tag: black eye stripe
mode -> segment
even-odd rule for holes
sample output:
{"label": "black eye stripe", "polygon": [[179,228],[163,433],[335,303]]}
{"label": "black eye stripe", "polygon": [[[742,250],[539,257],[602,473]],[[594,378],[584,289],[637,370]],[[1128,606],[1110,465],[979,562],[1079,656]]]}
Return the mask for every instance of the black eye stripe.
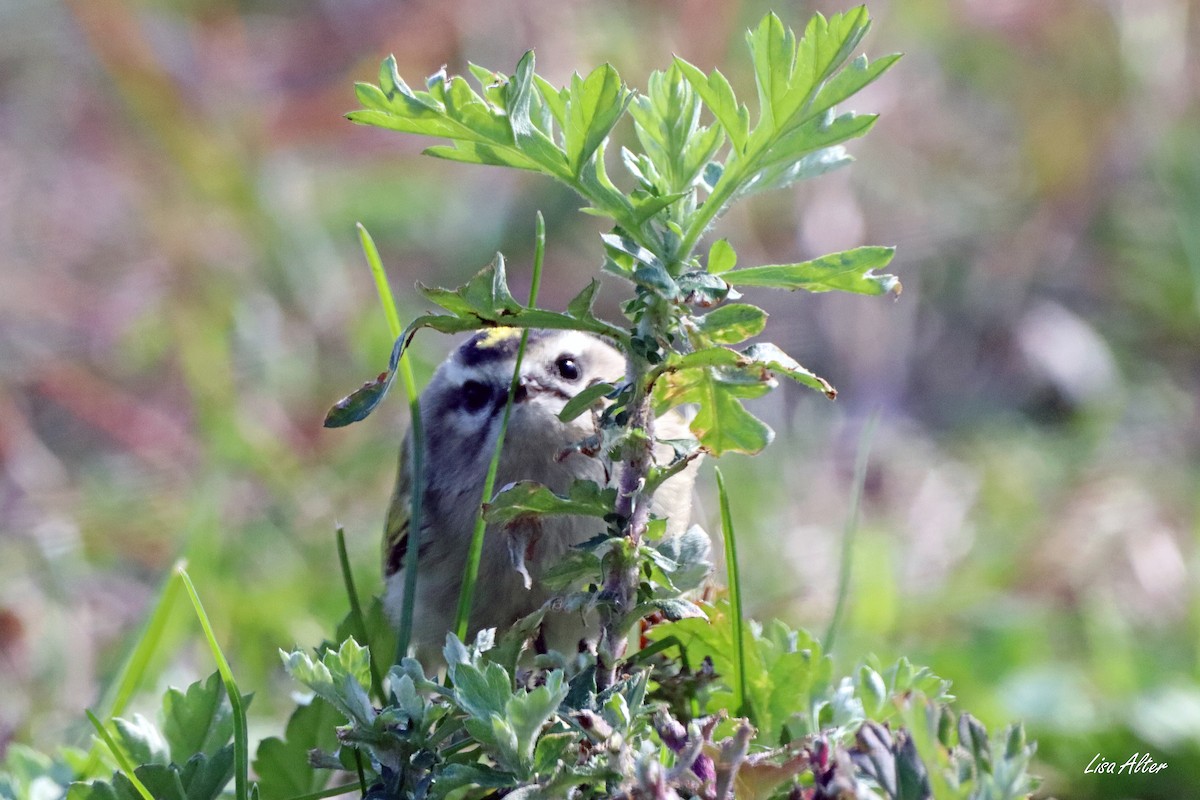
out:
{"label": "black eye stripe", "polygon": [[488,384],[473,380],[468,380],[461,386],[458,394],[459,406],[469,413],[477,413],[492,403],[494,392]]}

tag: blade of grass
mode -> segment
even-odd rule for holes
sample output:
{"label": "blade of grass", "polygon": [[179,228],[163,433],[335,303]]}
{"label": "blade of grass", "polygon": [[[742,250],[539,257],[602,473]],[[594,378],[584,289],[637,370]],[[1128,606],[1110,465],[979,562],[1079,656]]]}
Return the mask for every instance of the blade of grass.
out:
{"label": "blade of grass", "polygon": [[853,548],[859,524],[863,489],[865,482],[870,451],[875,429],[878,422],[879,412],[874,412],[868,420],[860,436],[857,449],[850,501],[850,506],[843,533],[835,607],[823,641],[823,648],[826,653],[832,652],[844,613],[849,591],[852,570]]}
{"label": "blade of grass", "polygon": [[[424,489],[424,428],[419,406],[419,397],[410,361],[405,352],[400,359],[399,368],[410,412],[411,503],[408,535],[409,539],[405,569],[404,593],[396,647],[393,662],[398,663],[406,656],[411,638],[422,524]],[[372,238],[360,222],[357,226],[364,255],[372,272],[393,340],[398,339],[403,331],[378,250]]]}
{"label": "blade of grass", "polygon": [[[485,479],[480,506],[478,510],[461,586],[454,630],[459,639],[465,641],[467,636],[470,611],[472,606],[486,527],[482,505],[492,499],[499,462],[504,443],[511,414],[513,398],[519,385],[521,366],[528,339],[529,330],[525,328],[522,332],[517,352],[514,368],[497,438]],[[536,305],[540,284],[545,246],[545,222],[540,210],[536,215],[535,234],[535,249],[528,306],[532,307]]]}
{"label": "blade of grass", "polygon": [[733,686],[734,696],[734,707],[739,715],[745,716],[748,712],[746,705],[746,678],[742,597],[735,536],[726,486],[720,468],[715,468],[717,482],[722,530],[731,606],[733,635],[735,647]]}
{"label": "blade of grass", "polygon": [[247,721],[243,698],[239,691],[230,667],[217,641],[202,603],[189,576],[182,565],[175,569],[186,589],[209,646],[225,687],[231,706],[234,725],[233,737],[234,741],[235,781],[235,793],[237,800],[248,800],[249,794],[248,769],[249,765]]}
{"label": "blade of grass", "polygon": [[368,664],[371,676],[373,693],[381,706],[387,704],[384,695],[383,686],[375,660],[375,653],[371,651],[365,619],[357,593],[348,557],[345,540],[344,528],[339,525],[336,530],[336,539],[337,551],[345,589],[349,600],[351,625],[354,631],[354,637],[359,643],[368,648],[371,657]]}
{"label": "blade of grass", "polygon": [[356,223],[362,247],[372,273],[392,338],[399,338],[403,330],[392,293],[381,260],[378,250],[373,239],[361,223]]}
{"label": "blade of grass", "polygon": [[101,740],[105,744],[123,772],[144,800],[156,800],[136,775],[133,767],[123,753],[104,726],[91,710],[85,710],[86,714]]}
{"label": "blade of grass", "polygon": [[[107,693],[111,699],[102,700],[101,707],[107,709],[105,716],[110,719],[121,714],[143,681],[151,661],[160,644],[182,587],[176,573],[173,569],[160,588],[154,608],[138,638],[137,643],[129,655]],[[98,743],[89,749],[88,759],[81,773],[83,777],[91,776],[100,763]]]}

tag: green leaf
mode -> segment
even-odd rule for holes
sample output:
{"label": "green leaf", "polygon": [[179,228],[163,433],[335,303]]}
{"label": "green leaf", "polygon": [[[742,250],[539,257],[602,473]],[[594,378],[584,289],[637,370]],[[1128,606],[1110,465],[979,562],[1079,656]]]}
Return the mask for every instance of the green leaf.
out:
{"label": "green leaf", "polygon": [[864,54],[855,59],[844,69],[827,82],[821,89],[811,107],[806,109],[806,113],[812,115],[820,114],[849,98],[877,79],[900,59],[901,54],[892,54],[870,62]]}
{"label": "green leaf", "polygon": [[[375,379],[366,382],[358,389],[335,403],[327,413],[323,425],[328,428],[342,427],[363,420],[377,407],[387,393],[395,376],[395,365],[390,365],[387,371],[379,374]],[[397,365],[401,352],[401,339],[397,339],[393,351],[393,362]]]}
{"label": "green leaf", "polygon": [[309,703],[297,706],[288,721],[284,738],[272,737],[261,740],[253,764],[262,800],[282,800],[319,791],[328,783],[329,773],[312,768],[309,759],[310,750],[334,751],[339,745],[334,728],[341,722],[341,716],[333,706],[319,697],[313,697]]}
{"label": "green leaf", "polygon": [[563,671],[554,669],[547,676],[544,684],[526,693],[517,693],[510,696],[505,706],[506,718],[515,733],[517,746],[516,750],[520,765],[527,775],[533,768],[535,747],[540,730],[553,716],[566,696],[569,688],[563,679]]}
{"label": "green leaf", "polygon": [[[233,777],[235,764],[234,747],[231,743],[209,755],[201,753],[196,754],[185,763],[180,771],[180,782],[184,788],[187,800],[217,800]],[[142,781],[146,783],[145,776]]]}
{"label": "green leaf", "polygon": [[762,20],[758,26],[746,35],[751,52],[760,106],[760,117],[756,134],[759,130],[772,132],[782,127],[788,116],[786,103],[796,65],[796,40],[793,32],[784,26],[779,17],[770,12]]}
{"label": "green leaf", "polygon": [[541,96],[534,87],[535,58],[532,50],[526,52],[518,63],[515,73],[506,89],[506,104],[509,122],[517,148],[525,155],[540,165],[543,171],[561,178],[568,178],[576,173],[569,168],[566,154],[535,124],[533,117],[535,92],[539,100]]}
{"label": "green leaf", "polygon": [[837,395],[836,389],[824,379],[806,369],[775,345],[770,343],[759,343],[750,346],[741,353],[744,357],[774,372],[781,373],[795,381],[822,392],[830,399],[835,399]]}
{"label": "green leaf", "polygon": [[560,591],[565,588],[584,581],[595,582],[602,573],[602,562],[598,554],[592,551],[575,548],[556,561],[539,576],[539,581],[548,588],[554,591]]}
{"label": "green leaf", "polygon": [[894,275],[873,275],[873,270],[888,265],[894,254],[894,247],[860,247],[795,264],[763,266],[730,271],[722,277],[735,286],[758,286],[815,292],[836,290],[869,295],[880,295],[891,292],[899,296],[902,285]]}
{"label": "green leaf", "polygon": [[181,764],[196,753],[212,754],[229,742],[233,734],[232,710],[226,699],[219,673],[215,672],[202,683],[198,681],[190,685],[185,692],[170,687],[164,695],[162,710],[163,734],[169,746],[172,759]]}
{"label": "green leaf", "polygon": [[735,251],[726,239],[720,239],[712,243],[706,261],[707,271],[718,274],[728,271],[736,266],[737,256]]}
{"label": "green leaf", "polygon": [[701,587],[714,569],[711,559],[711,542],[707,533],[698,525],[693,525],[679,535],[665,537],[655,547],[657,552],[671,561],[670,578],[674,588],[682,593]]}
{"label": "green leaf", "polygon": [[581,79],[577,74],[573,76],[566,103],[566,123],[564,130],[567,160],[572,173],[578,175],[584,164],[590,160],[625,110],[630,94],[625,88],[616,70],[610,64],[604,64],[591,72],[586,79]]}
{"label": "green leaf", "polygon": [[746,185],[742,190],[743,194],[756,193],[790,186],[800,181],[810,179],[850,164],[854,160],[841,145],[834,145],[810,153],[792,162],[782,161],[764,168],[754,175],[753,182]]}
{"label": "green leaf", "polygon": [[749,131],[749,114],[744,104],[738,104],[731,86],[726,78],[716,69],[707,77],[701,70],[677,56],[675,63],[701,98],[705,105],[714,116],[737,152],[741,154],[745,152]]}
{"label": "green leaf", "polygon": [[617,490],[610,488],[603,488],[589,480],[576,480],[572,484],[566,497],[557,495],[545,486],[534,481],[518,481],[505,488],[486,506],[486,517],[489,523],[507,523],[519,517],[530,515],[570,515],[603,517],[612,512]]}
{"label": "green leaf", "polygon": [[517,778],[511,773],[481,764],[450,763],[441,771],[432,789],[432,797],[443,798],[451,796],[454,791],[470,787],[482,789],[505,789],[517,785]]}
{"label": "green leaf", "polygon": [[504,718],[507,702],[513,695],[511,679],[503,667],[495,663],[486,663],[480,666],[469,662],[456,664],[453,669],[454,695],[456,703],[471,716],[482,721],[489,721],[494,717]]}
{"label": "green leaf", "polygon": [[461,163],[511,167],[530,171],[543,172],[542,167],[537,161],[515,150],[503,148],[489,143],[465,142],[461,141],[452,146],[443,145],[431,146],[422,151],[425,155],[437,158]]}
{"label": "green leaf", "polygon": [[582,390],[568,401],[558,416],[561,421],[568,422],[576,418],[585,411],[594,406],[604,398],[613,396],[617,389],[612,383],[600,382],[591,385]]}
{"label": "green leaf", "polygon": [[[819,643],[805,632],[793,630],[777,621],[762,625],[751,622],[744,631],[746,698],[753,722],[759,729],[759,741],[764,745],[779,742],[785,724],[796,711],[808,708],[830,668],[830,658],[822,655]],[[733,629],[728,602],[723,602],[715,606],[703,606],[708,618],[688,618],[651,628],[647,635],[654,641],[675,637],[686,652],[689,664],[698,664],[707,656],[725,687],[712,691],[704,713],[714,713],[722,707],[734,715],[741,712],[733,706],[734,695],[727,683],[735,673]]]}
{"label": "green leaf", "polygon": [[719,276],[708,271],[692,269],[682,272],[676,279],[678,290],[683,296],[683,302],[703,308],[711,307],[724,301],[730,295],[730,285]]}
{"label": "green leaf", "polygon": [[683,598],[656,598],[636,606],[629,615],[630,622],[647,616],[653,613],[660,613],[671,621],[676,621],[689,618],[706,618],[703,610],[693,602]]}
{"label": "green leaf", "polygon": [[533,770],[539,774],[550,774],[556,772],[563,761],[570,757],[572,746],[576,741],[576,735],[568,730],[563,732],[546,732],[537,741],[533,761]]}
{"label": "green leaf", "polygon": [[[718,456],[727,452],[758,453],[773,440],[773,431],[763,422],[748,412],[742,405],[741,400],[760,396],[771,389],[769,383],[735,370],[701,367],[680,370],[668,374],[655,385],[656,406],[666,408],[685,403],[696,403],[699,407],[688,427],[706,450]],[[738,355],[729,351],[736,360]]]}
{"label": "green leaf", "polygon": [[768,314],[762,309],[751,304],[730,303],[719,307],[702,316],[693,318],[698,332],[709,344],[734,344],[761,333],[765,326]]}
{"label": "green leaf", "polygon": [[111,729],[117,744],[121,747],[132,765],[149,764],[168,764],[171,757],[169,745],[154,723],[136,712],[131,719],[115,718],[111,724]]}
{"label": "green leaf", "polygon": [[640,285],[667,300],[674,301],[682,300],[682,292],[657,255],[628,237],[616,234],[602,234],[602,239],[613,262],[619,265],[632,259],[632,271],[617,270],[616,273]]}
{"label": "green leaf", "polygon": [[566,311],[569,316],[581,320],[592,318],[592,311],[595,299],[600,283],[597,279],[593,278],[584,289],[569,302]]}
{"label": "green leaf", "polygon": [[137,768],[135,772],[138,778],[156,800],[189,800],[186,788],[183,784],[179,767],[175,765],[146,764]]}
{"label": "green leaf", "polygon": [[370,701],[366,687],[370,685],[370,675],[369,652],[352,639],[345,640],[338,651],[327,650],[319,661],[314,661],[302,651],[280,652],[285,668],[291,676],[337,708],[349,719],[369,726],[377,715]]}

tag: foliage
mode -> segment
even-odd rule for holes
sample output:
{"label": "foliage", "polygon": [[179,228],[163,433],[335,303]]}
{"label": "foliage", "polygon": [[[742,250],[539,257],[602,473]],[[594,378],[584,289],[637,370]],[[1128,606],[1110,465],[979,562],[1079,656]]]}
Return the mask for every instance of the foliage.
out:
{"label": "foliage", "polygon": [[120,764],[137,764],[131,775],[128,770],[116,771],[109,781],[98,780],[90,783],[74,783],[67,794],[68,800],[145,800],[137,785],[144,787],[157,800],[214,800],[221,795],[234,776],[235,765],[234,722],[233,710],[220,675],[215,672],[204,681],[193,683],[185,690],[170,689],[164,694],[157,724],[136,713],[131,719],[116,718],[106,726],[106,732],[115,744],[113,755]]}
{"label": "foliage", "polygon": [[[814,16],[800,39],[771,14],[747,35],[759,103],[756,124],[719,70],[707,74],[681,59],[651,77],[643,95],[628,89],[608,64],[558,90],[536,74],[530,52],[510,77],[472,66],[479,92],[463,77],[437,73],[415,92],[399,76],[394,58],[383,63],[378,86],[359,84],[355,122],[450,139],[427,153],[459,162],[513,167],[547,175],[578,192],[590,213],[614,223],[604,238],[604,269],[632,286],[619,326],[594,313],[595,279],[559,312],[517,302],[509,289],[502,256],[458,289],[420,288],[443,312],[417,317],[396,339],[387,371],[333,407],[325,423],[332,427],[362,420],[388,392],[414,334],[423,327],[449,333],[497,326],[581,330],[608,338],[627,355],[627,380],[595,387],[564,410],[564,416],[593,411],[598,421],[596,440],[578,444],[605,453],[619,466],[615,488],[580,481],[565,496],[525,481],[506,488],[480,508],[485,520],[503,525],[535,515],[568,514],[601,517],[607,530],[564,558],[547,581],[560,592],[547,606],[508,631],[480,631],[470,644],[448,635],[444,684],[411,657],[402,659],[378,679],[369,646],[339,632],[337,647],[281,653],[286,671],[315,696],[294,711],[284,737],[262,740],[254,764],[258,782],[248,785],[245,705],[187,574],[181,574],[218,665],[218,673],[184,692],[168,690],[158,726],[138,715],[96,726],[118,768],[110,780],[72,783],[67,798],[207,800],[221,796],[232,779],[238,797],[305,798],[340,792],[347,786],[327,787],[329,771],[355,771],[364,798],[579,797],[1025,798],[1033,787],[1025,771],[1033,751],[1019,725],[995,741],[966,713],[954,722],[947,682],[903,659],[886,669],[869,659],[840,679],[816,638],[780,623],[745,623],[727,604],[698,603],[695,595],[711,572],[708,535],[697,526],[672,537],[648,509],[656,487],[702,455],[757,454],[772,440],[772,430],[743,406],[772,389],[779,374],[834,398],[833,386],[769,342],[734,348],[765,330],[766,311],[741,299],[737,286],[898,296],[898,279],[874,272],[890,262],[892,248],[864,247],[797,263],[739,267],[736,251],[725,239],[697,251],[709,226],[736,200],[822,174],[850,161],[842,144],[869,131],[875,116],[836,112],[836,107],[882,74],[896,59],[851,58],[870,25],[863,7],[827,19]],[[554,613],[595,614],[602,624],[595,652],[526,654],[541,618]],[[653,460],[653,416],[684,404],[695,406],[690,440],[672,441],[673,457],[663,465]],[[31,796],[37,780],[59,781],[62,766],[17,753],[0,789],[15,797]],[[614,128],[628,110],[640,149],[620,152],[635,188],[623,192],[608,176],[604,156]],[[344,628],[368,632],[347,572],[353,614]],[[630,655],[628,638],[643,633],[646,645]],[[724,534],[734,536],[724,495]]]}
{"label": "foliage", "polygon": [[[729,658],[727,609],[707,608],[712,620],[697,617],[655,627],[655,640],[679,647],[681,658],[653,660],[647,669],[633,670],[604,691],[596,691],[594,667],[567,677],[562,668],[525,671],[505,666],[507,646],[487,629],[467,647],[451,634],[444,649],[449,679],[444,686],[426,675],[417,660],[406,659],[387,674],[388,702],[379,710],[362,704],[368,692],[365,650],[351,640],[316,662],[300,651],[282,654],[291,674],[349,721],[337,730],[338,749],[314,754],[309,761],[329,766],[346,763],[346,749],[353,748],[367,755],[367,797],[483,797],[499,790],[523,798],[581,797],[725,797],[732,786],[740,799],[786,796],[795,776],[807,775],[803,797],[908,798],[944,797],[998,800],[1028,796],[1033,784],[1024,772],[1034,749],[1017,725],[992,742],[983,727],[966,713],[955,722],[945,681],[902,660],[881,672],[864,662],[852,677],[832,680],[829,660],[807,634],[774,622],[764,630],[756,626],[748,646],[754,671],[751,683],[761,711],[750,715],[757,727],[728,713],[729,689],[712,657]],[[662,699],[683,685],[680,665],[703,663],[708,676],[681,710]],[[298,756],[292,759],[289,774],[309,776],[315,769]]]}

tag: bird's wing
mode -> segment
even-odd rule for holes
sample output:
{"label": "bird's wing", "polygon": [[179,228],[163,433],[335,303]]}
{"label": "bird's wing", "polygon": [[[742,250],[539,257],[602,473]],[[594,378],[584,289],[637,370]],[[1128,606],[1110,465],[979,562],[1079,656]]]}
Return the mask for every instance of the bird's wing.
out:
{"label": "bird's wing", "polygon": [[410,456],[411,446],[410,438],[406,435],[401,447],[397,479],[387,515],[383,543],[383,570],[386,578],[402,570],[407,550],[411,508],[411,460]]}

